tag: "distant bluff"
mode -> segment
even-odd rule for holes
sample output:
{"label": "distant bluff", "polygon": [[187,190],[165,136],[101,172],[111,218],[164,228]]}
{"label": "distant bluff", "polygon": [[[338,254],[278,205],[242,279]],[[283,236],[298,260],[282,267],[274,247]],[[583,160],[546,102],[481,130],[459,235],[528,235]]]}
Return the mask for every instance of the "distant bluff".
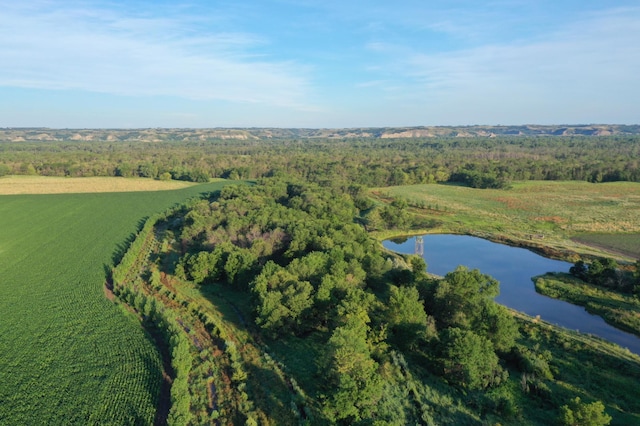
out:
{"label": "distant bluff", "polygon": [[9,141],[13,142],[28,141],[145,141],[151,142],[162,141],[250,140],[283,139],[316,139],[383,138],[387,139],[402,138],[465,137],[564,136],[593,136],[636,135],[640,134],[640,125],[539,125],[493,126],[475,125],[473,126],[432,126],[402,127],[314,129],[302,128],[211,128],[191,129],[169,128],[125,129],[62,129],[40,128],[0,128],[0,141]]}

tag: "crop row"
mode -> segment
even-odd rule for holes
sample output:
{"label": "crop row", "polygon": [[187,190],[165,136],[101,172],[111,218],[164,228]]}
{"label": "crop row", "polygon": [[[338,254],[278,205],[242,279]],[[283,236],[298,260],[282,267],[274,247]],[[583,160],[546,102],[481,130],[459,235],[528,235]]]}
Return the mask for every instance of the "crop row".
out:
{"label": "crop row", "polygon": [[159,353],[133,315],[126,315],[104,296],[105,273],[124,250],[122,243],[135,232],[141,219],[206,191],[216,191],[225,183],[212,183],[173,191],[125,193],[33,195],[0,195],[0,310],[3,318],[0,327],[0,424],[51,424],[127,424],[132,418],[145,425],[153,422],[158,404],[162,378]]}

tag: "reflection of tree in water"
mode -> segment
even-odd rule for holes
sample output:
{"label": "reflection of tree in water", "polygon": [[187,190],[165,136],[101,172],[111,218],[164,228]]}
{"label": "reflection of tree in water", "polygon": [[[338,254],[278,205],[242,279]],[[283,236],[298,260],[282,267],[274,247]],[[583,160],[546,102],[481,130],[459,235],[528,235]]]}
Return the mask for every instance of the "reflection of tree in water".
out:
{"label": "reflection of tree in water", "polygon": [[399,236],[401,237],[395,237],[390,239],[392,242],[399,245],[405,243],[407,240],[408,242],[408,237],[404,236]]}

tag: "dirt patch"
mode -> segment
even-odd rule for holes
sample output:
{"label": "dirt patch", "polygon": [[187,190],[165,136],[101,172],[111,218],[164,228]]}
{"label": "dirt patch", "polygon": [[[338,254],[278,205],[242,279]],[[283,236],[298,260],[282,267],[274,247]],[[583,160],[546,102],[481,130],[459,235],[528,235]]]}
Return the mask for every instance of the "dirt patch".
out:
{"label": "dirt patch", "polygon": [[541,216],[539,217],[535,217],[534,220],[539,221],[548,222],[558,224],[562,223],[566,223],[567,221],[566,219],[559,216]]}
{"label": "dirt patch", "polygon": [[103,289],[104,289],[105,297],[113,303],[116,297],[113,292],[113,283],[108,280],[106,281],[105,281]]}

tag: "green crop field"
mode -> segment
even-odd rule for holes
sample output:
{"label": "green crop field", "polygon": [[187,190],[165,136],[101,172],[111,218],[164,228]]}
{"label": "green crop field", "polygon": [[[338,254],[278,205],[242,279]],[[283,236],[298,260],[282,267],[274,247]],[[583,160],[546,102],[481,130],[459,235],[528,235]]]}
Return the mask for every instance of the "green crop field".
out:
{"label": "green crop field", "polygon": [[[438,219],[443,231],[468,232],[480,231],[507,235],[522,239],[544,237],[545,244],[560,241],[574,249],[577,242],[618,251],[631,256],[640,255],[640,189],[640,184],[628,182],[594,183],[570,181],[529,181],[516,183],[509,189],[477,189],[452,185],[411,185],[377,189],[372,193],[382,198],[395,197],[406,199],[413,207],[413,212]],[[606,247],[604,243],[596,244],[589,234],[607,234]],[[570,239],[579,236],[574,242]]]}
{"label": "green crop field", "polygon": [[193,196],[221,188],[226,182],[215,182],[172,191],[84,194],[26,195],[0,195],[0,295],[0,424],[151,424],[154,419],[161,380],[160,355],[135,318],[129,317],[105,297],[104,286],[106,271],[144,218]]}

